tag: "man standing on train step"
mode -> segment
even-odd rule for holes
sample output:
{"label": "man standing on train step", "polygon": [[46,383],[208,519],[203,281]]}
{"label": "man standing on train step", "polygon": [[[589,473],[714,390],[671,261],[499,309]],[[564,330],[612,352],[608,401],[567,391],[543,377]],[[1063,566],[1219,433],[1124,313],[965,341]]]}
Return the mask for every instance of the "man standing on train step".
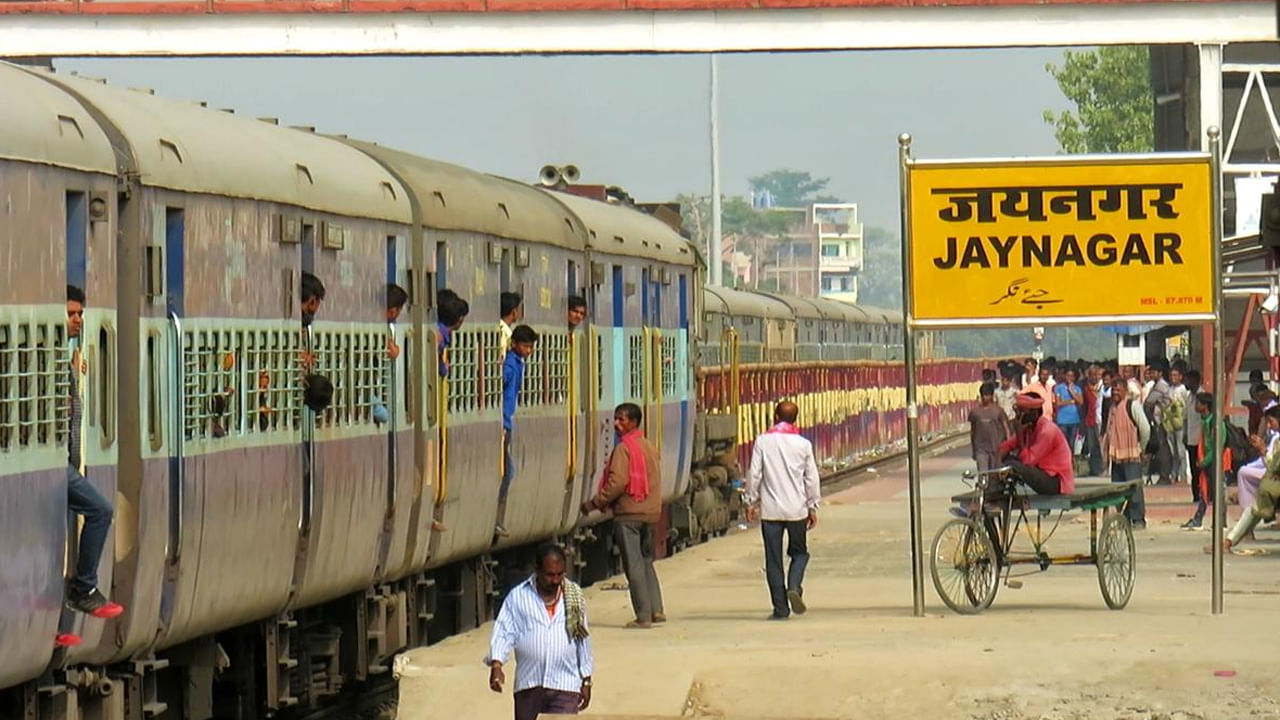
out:
{"label": "man standing on train step", "polygon": [[[817,526],[820,490],[817,466],[811,443],[800,435],[797,427],[798,407],[794,402],[784,401],[777,404],[774,411],[774,426],[764,434],[756,438],[746,480],[745,497],[748,519],[761,518],[766,565],[766,574],[773,610],[768,620],[784,620],[792,613],[803,614],[807,609],[802,597],[804,573],[809,559],[806,534]],[[784,583],[782,552],[782,538],[784,531],[788,537],[787,553],[791,560]]]}
{"label": "man standing on train step", "polygon": [[68,509],[85,519],[80,534],[74,574],[68,586],[66,603],[71,609],[103,619],[117,618],[123,611],[122,606],[107,599],[97,587],[99,561],[105,547],[113,516],[113,506],[84,478],[85,464],[82,452],[83,439],[83,379],[87,371],[83,353],[82,329],[86,299],[84,290],[69,284],[66,289],[67,334],[71,341],[71,353],[69,363],[69,407],[67,489]]}
{"label": "man standing on train step", "polygon": [[624,403],[615,408],[614,425],[618,440],[602,475],[596,495],[581,506],[582,514],[611,507],[614,518],[615,542],[621,547],[625,573],[628,581],[635,619],[627,624],[626,628],[643,629],[666,621],[661,590],[654,566],[654,531],[661,514],[661,458],[657,450],[643,435],[639,427],[643,419],[642,409],[634,403]]}

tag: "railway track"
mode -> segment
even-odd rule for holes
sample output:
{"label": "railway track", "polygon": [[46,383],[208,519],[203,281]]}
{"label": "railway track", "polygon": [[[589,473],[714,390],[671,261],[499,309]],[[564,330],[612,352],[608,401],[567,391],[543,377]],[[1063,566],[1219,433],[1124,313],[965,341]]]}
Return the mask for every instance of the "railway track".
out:
{"label": "railway track", "polygon": [[306,713],[292,716],[293,720],[396,720],[399,695],[399,683],[389,672],[368,681],[364,686],[346,691],[333,703]]}
{"label": "railway track", "polygon": [[[871,478],[863,477],[868,470],[890,466],[907,459],[907,449],[903,447],[873,458],[867,458],[856,462],[823,478],[821,482],[824,494],[845,489]],[[919,450],[922,455],[938,454],[963,445],[967,440],[967,431],[963,429],[957,429],[939,434],[921,443]]]}

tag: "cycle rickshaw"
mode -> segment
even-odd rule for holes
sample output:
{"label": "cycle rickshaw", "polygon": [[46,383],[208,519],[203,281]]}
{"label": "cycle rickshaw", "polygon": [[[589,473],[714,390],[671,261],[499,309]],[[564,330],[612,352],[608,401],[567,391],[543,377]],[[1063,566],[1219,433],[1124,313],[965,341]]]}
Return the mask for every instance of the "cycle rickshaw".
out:
{"label": "cycle rickshaw", "polygon": [[[1038,495],[1017,480],[1007,466],[980,473],[964,472],[965,479],[974,481],[974,490],[951,497],[968,511],[965,517],[950,520],[936,532],[931,547],[931,573],[935,588],[946,605],[957,613],[976,614],[991,606],[1003,575],[1010,587],[1021,586],[1012,573],[1014,566],[1032,566],[1032,572],[1043,571],[1054,565],[1095,565],[1103,598],[1110,609],[1124,609],[1130,598],[1135,577],[1135,546],[1131,525],[1122,510],[1139,482],[1078,484],[1070,495]],[[1089,554],[1051,556],[1045,549],[1067,511],[1087,509],[1090,513]],[[1023,528],[1032,548],[1014,549],[1014,540]],[[1056,511],[1058,515],[1046,532],[1046,519]]]}

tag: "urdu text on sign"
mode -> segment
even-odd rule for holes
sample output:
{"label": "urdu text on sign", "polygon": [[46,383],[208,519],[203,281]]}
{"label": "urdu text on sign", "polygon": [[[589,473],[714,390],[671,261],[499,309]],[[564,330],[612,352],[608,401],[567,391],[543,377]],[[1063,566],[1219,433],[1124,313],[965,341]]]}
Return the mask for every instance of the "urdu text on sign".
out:
{"label": "urdu text on sign", "polygon": [[1210,160],[1184,157],[1178,161],[1130,159],[1120,162],[1083,158],[983,165],[973,164],[920,163],[910,167],[910,216],[913,319],[917,321],[988,321],[1006,319],[1016,322],[1088,317],[1210,315],[1213,311],[1212,188]]}

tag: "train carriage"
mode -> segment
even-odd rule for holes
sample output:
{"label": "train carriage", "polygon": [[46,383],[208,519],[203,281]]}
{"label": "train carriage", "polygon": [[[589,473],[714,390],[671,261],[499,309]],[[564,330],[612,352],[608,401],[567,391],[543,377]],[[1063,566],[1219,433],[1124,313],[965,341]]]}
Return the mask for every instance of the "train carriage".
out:
{"label": "train carriage", "polygon": [[[116,594],[130,609],[116,628],[116,640],[72,655],[102,661],[151,648],[167,647],[297,606],[307,606],[369,585],[382,544],[389,469],[386,440],[370,418],[373,395],[382,395],[386,376],[384,308],[388,239],[406,235],[411,210],[394,178],[362,154],[319,137],[140,93],[124,93],[87,80],[49,75],[46,79],[75,94],[108,127],[130,183],[123,193],[121,247],[121,359],[140,371],[120,374],[121,446],[122,508],[115,528],[123,537]],[[317,371],[334,376],[335,404],[318,417],[300,405],[299,353],[308,345],[317,357]],[[326,278],[329,291],[320,320],[308,331],[299,328],[297,289],[302,271]]]}
{"label": "train carriage", "polygon": [[[0,64],[0,96],[23,99],[0,104],[0,202],[0,266],[7,269],[0,287],[0,546],[6,548],[6,559],[0,562],[0,587],[8,600],[0,604],[0,688],[38,676],[49,661],[52,638],[60,629],[80,633],[95,644],[102,635],[102,623],[61,616],[67,537],[67,492],[68,432],[79,434],[87,478],[105,498],[116,498],[116,434],[120,428],[113,394],[116,326],[115,245],[116,217],[114,197],[116,162],[110,142],[87,110],[69,95],[20,69]],[[72,351],[66,334],[66,284],[84,289],[88,300],[80,346],[88,371],[81,381],[84,415],[80,427],[69,428],[69,365]],[[108,588],[113,580],[110,550],[99,565],[99,582]]]}
{"label": "train carriage", "polygon": [[[555,531],[563,518],[563,483],[557,498],[538,483],[513,481],[504,517],[499,517],[499,492],[502,473],[502,363],[506,353],[498,326],[500,293],[517,291],[524,296],[524,322],[541,334],[539,346],[526,365],[526,381],[512,437],[512,455],[518,468],[530,467],[530,477],[566,477],[568,440],[562,399],[567,391],[568,350],[563,308],[570,276],[579,266],[584,246],[582,224],[555,201],[532,187],[367,143],[350,142],[394,171],[412,194],[421,225],[423,256],[432,258],[432,292],[448,287],[468,301],[471,310],[462,328],[454,334],[448,354],[448,376],[441,380],[430,350],[421,399],[428,411],[428,429],[440,432],[439,462],[425,472],[433,495],[427,507],[437,530],[416,537],[427,546],[427,563],[436,567],[487,552],[494,545],[495,525],[502,523],[509,534],[499,542],[518,545]],[[439,339],[433,321],[429,331],[432,347]],[[422,569],[416,562],[405,569]]]}
{"label": "train carriage", "polygon": [[633,402],[643,409],[645,434],[664,457],[662,498],[667,502],[684,493],[692,426],[689,326],[698,302],[692,291],[699,285],[695,258],[686,241],[666,224],[637,210],[565,193],[553,194],[586,224],[588,239],[586,288],[589,312],[587,327],[588,360],[594,380],[588,390],[579,454],[583,463],[574,508],[596,490],[597,481],[613,445],[612,410],[620,403]]}

